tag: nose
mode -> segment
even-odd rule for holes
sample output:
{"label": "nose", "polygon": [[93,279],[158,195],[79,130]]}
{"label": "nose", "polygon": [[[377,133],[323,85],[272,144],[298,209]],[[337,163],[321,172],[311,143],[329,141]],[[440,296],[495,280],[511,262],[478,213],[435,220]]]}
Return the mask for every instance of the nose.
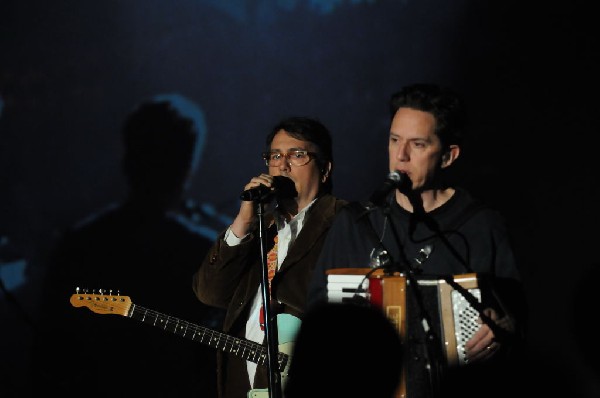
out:
{"label": "nose", "polygon": [[397,147],[396,158],[401,161],[408,161],[410,158],[409,151],[409,147],[407,143],[399,143]]}
{"label": "nose", "polygon": [[288,155],[286,153],[283,158],[279,166],[278,167],[280,171],[289,171],[291,168],[291,166]]}

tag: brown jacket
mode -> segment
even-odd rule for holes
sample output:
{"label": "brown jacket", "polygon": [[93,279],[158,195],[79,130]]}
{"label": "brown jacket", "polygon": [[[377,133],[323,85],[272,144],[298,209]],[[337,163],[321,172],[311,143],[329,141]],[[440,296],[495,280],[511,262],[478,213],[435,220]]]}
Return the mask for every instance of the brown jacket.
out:
{"label": "brown jacket", "polygon": [[[236,337],[244,338],[246,321],[250,307],[261,281],[262,269],[260,250],[260,241],[256,233],[239,245],[230,247],[223,241],[224,231],[208,253],[193,279],[193,289],[199,300],[206,304],[227,309],[222,330],[227,334]],[[324,195],[315,202],[306,216],[305,224],[271,283],[272,297],[281,305],[280,312],[289,313],[301,319],[305,309],[307,291],[313,269],[335,215],[347,202],[330,195]],[[234,354],[218,350],[218,389],[220,398],[245,398],[250,388],[245,364],[246,360]],[[255,388],[266,388],[268,384],[267,366],[258,366],[255,382]],[[273,243],[272,237],[276,232],[273,226],[267,233],[268,251]]]}

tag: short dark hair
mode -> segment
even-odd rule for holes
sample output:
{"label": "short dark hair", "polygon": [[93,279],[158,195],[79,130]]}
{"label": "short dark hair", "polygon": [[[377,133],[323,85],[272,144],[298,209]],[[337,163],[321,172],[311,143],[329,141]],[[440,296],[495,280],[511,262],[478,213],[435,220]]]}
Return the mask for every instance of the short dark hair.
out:
{"label": "short dark hair", "polygon": [[331,163],[332,167],[328,177],[320,189],[321,193],[332,193],[332,187],[333,155],[332,144],[332,140],[330,132],[324,124],[318,120],[313,118],[298,116],[294,116],[282,120],[273,127],[270,133],[266,138],[266,150],[269,151],[273,140],[278,131],[283,130],[293,137],[300,140],[313,143],[318,149],[318,154],[316,160],[322,176],[327,172],[327,163]]}
{"label": "short dark hair", "polygon": [[390,107],[391,119],[393,119],[398,109],[403,107],[410,108],[429,113],[434,116],[436,123],[436,128],[435,133],[439,138],[444,149],[448,149],[449,145],[461,145],[466,133],[466,111],[464,101],[450,88],[435,84],[427,83],[418,83],[403,87],[402,89],[392,95],[389,104]]}

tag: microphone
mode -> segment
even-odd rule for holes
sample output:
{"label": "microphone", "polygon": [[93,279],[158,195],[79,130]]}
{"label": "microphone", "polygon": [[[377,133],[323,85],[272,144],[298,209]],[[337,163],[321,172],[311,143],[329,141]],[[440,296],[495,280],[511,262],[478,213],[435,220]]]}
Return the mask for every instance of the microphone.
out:
{"label": "microphone", "polygon": [[433,244],[428,244],[421,248],[414,260],[420,266],[428,259],[433,249]]}
{"label": "microphone", "polygon": [[393,171],[388,174],[386,179],[380,188],[375,191],[371,196],[369,200],[370,204],[375,206],[379,206],[383,204],[388,194],[394,189],[398,189],[402,191],[411,187],[412,187],[412,183],[407,175],[398,171]]}
{"label": "microphone", "polygon": [[283,176],[274,176],[273,181],[272,188],[268,188],[267,186],[261,184],[257,187],[246,190],[240,195],[240,199],[244,201],[261,201],[265,200],[271,196],[276,195],[280,198],[293,198],[299,195],[298,194],[294,183],[290,178]]}

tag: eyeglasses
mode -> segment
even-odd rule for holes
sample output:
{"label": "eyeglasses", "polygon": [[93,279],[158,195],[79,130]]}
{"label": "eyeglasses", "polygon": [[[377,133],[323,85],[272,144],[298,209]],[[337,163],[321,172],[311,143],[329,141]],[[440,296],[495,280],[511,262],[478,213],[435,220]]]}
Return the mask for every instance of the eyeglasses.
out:
{"label": "eyeglasses", "polygon": [[280,166],[284,158],[292,165],[297,166],[302,166],[308,164],[312,158],[316,157],[318,155],[315,153],[303,150],[296,150],[287,153],[277,152],[266,152],[262,154],[263,159],[265,160],[265,164],[270,167]]}

